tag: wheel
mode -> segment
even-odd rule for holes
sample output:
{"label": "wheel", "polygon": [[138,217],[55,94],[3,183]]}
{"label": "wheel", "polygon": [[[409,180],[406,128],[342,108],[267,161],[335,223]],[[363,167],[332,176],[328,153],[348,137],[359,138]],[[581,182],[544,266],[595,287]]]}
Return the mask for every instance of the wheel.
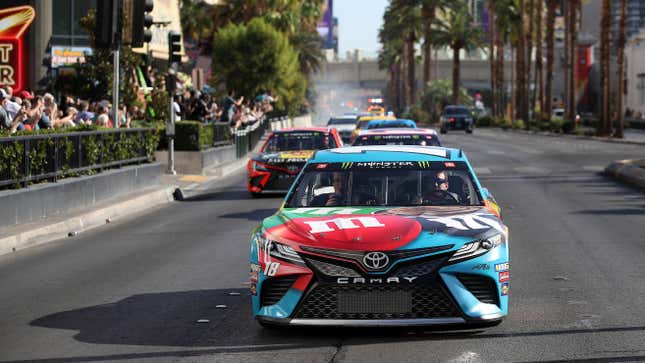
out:
{"label": "wheel", "polygon": [[473,133],[473,129],[471,126],[470,128],[466,128],[466,133],[471,134]]}
{"label": "wheel", "polygon": [[443,126],[440,130],[441,135],[442,134],[446,134],[447,133],[447,129],[444,127]]}
{"label": "wheel", "polygon": [[261,193],[251,192],[250,193],[253,199],[254,198],[259,198],[263,195]]}

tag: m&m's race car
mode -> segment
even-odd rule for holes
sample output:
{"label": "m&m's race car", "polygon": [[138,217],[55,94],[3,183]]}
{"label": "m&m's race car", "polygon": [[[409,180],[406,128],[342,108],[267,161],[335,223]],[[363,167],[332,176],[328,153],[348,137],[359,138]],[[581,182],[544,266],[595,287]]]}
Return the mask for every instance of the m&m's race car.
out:
{"label": "m&m's race car", "polygon": [[263,325],[362,326],[404,326],[428,325],[477,327],[498,325],[509,311],[509,250],[508,229],[502,221],[499,207],[492,196],[479,182],[464,153],[460,150],[425,146],[361,146],[320,151],[307,162],[276,214],[265,219],[252,234],[250,253],[250,277],[253,315]]}

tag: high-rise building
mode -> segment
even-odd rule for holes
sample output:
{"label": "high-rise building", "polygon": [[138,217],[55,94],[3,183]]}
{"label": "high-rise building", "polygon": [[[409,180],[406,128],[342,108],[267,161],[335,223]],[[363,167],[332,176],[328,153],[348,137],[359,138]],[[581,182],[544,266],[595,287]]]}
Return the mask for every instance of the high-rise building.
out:
{"label": "high-rise building", "polygon": [[[627,39],[639,33],[641,28],[645,27],[645,0],[628,0],[627,8],[626,29]],[[612,39],[615,43],[618,33],[618,24],[620,19],[621,5],[621,0],[613,1],[612,16],[612,25],[613,29],[612,34]]]}

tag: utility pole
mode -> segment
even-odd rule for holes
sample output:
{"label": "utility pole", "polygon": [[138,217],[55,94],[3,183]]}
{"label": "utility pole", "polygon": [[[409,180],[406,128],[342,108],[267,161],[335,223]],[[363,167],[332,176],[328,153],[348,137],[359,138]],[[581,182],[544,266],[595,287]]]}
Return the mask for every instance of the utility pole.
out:
{"label": "utility pole", "polygon": [[120,70],[119,63],[119,58],[121,38],[121,33],[119,27],[119,16],[120,0],[113,0],[113,14],[112,18],[113,40],[113,68],[114,66],[113,75],[113,127],[118,129],[119,91]]}

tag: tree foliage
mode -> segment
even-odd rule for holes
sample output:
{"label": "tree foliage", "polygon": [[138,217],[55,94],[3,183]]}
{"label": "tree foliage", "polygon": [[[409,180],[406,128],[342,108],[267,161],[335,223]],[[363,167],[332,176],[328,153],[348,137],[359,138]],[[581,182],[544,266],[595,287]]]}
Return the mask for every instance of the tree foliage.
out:
{"label": "tree foliage", "polygon": [[217,76],[216,82],[224,82],[228,88],[247,98],[251,98],[265,91],[269,90],[278,95],[278,106],[287,106],[291,112],[295,112],[303,100],[307,84],[304,76],[300,71],[298,59],[298,53],[291,45],[286,35],[276,29],[261,18],[255,18],[247,24],[230,24],[219,30],[215,36],[213,47],[213,74]]}

